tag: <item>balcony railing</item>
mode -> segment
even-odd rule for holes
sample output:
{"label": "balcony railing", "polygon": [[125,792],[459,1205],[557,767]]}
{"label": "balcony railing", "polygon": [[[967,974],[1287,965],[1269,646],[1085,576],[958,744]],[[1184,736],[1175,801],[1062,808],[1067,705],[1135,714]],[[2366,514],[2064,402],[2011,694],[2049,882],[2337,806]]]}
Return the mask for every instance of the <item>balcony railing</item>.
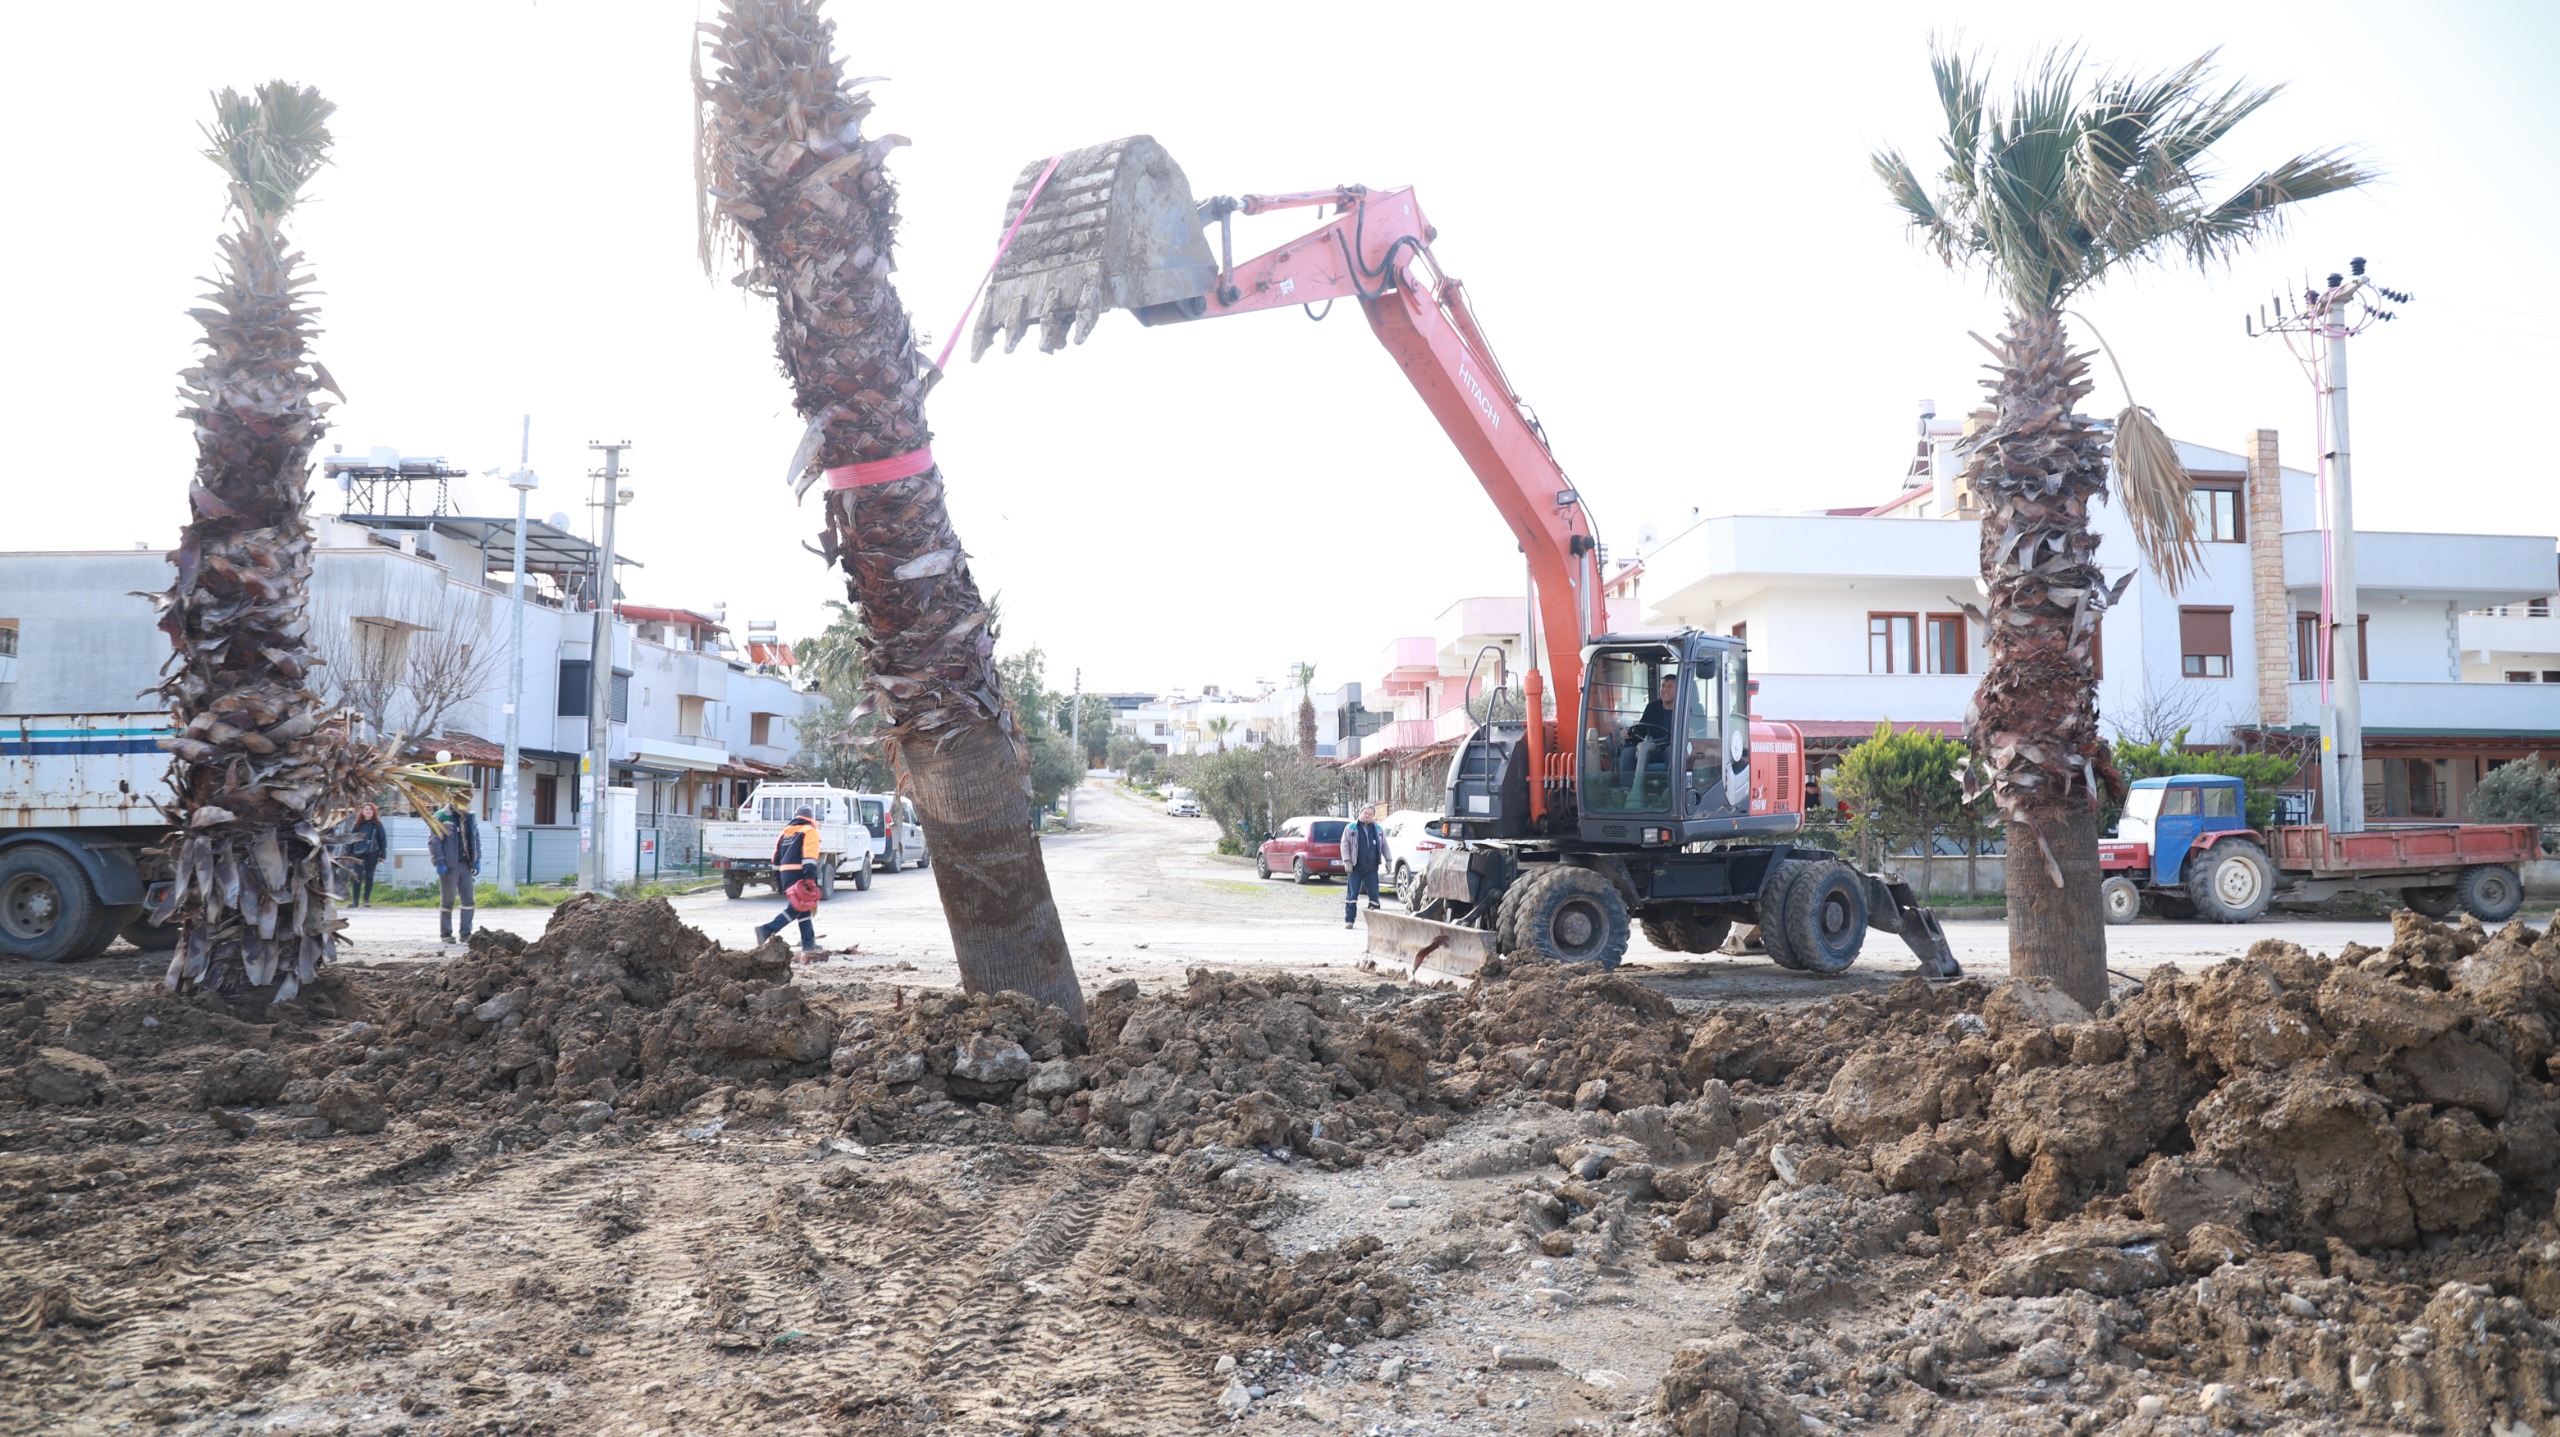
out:
{"label": "balcony railing", "polygon": [[[2560,735],[2560,685],[2444,681],[2440,682],[2366,682],[2358,685],[2363,725],[2367,730],[2396,729],[2424,732]],[[2320,711],[2319,685],[2297,681],[2287,686],[2293,723],[2316,724]]]}

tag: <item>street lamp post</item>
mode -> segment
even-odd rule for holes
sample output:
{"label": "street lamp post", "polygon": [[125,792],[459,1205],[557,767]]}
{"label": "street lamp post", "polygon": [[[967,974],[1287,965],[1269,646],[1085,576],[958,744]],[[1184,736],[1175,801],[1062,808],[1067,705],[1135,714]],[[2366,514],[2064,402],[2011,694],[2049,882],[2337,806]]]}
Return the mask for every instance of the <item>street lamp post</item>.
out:
{"label": "street lamp post", "polygon": [[1266,788],[1266,815],[1265,832],[1267,838],[1276,832],[1276,801],[1273,788],[1275,777],[1272,771],[1266,769],[1262,775]]}
{"label": "street lamp post", "polygon": [[510,677],[505,713],[505,748],[501,786],[498,891],[505,896],[517,892],[521,711],[524,676],[524,634],[525,534],[529,493],[538,486],[537,476],[529,467],[529,417],[525,418],[520,467],[506,481],[517,493],[517,513],[513,532],[510,601],[511,616]]}

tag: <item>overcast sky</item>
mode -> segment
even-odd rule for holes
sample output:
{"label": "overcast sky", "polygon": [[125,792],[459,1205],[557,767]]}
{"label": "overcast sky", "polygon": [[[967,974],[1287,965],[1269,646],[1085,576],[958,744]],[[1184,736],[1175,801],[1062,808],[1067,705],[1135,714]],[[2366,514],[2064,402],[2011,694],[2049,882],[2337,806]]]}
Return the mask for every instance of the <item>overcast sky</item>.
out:
{"label": "overcast sky", "polygon": [[[2295,150],[2350,142],[2390,175],[2369,194],[2315,202],[2287,233],[2227,273],[2127,275],[2085,298],[2143,399],[2178,437],[2234,448],[2250,428],[2279,427],[2288,462],[2311,460],[2312,393],[2278,342],[2244,337],[2241,314],[2358,253],[2419,301],[2353,352],[2358,500],[2362,528],[2560,532],[2560,473],[2545,438],[2559,368],[2560,6],[2231,4],[2031,5],[1205,7],[834,5],[847,71],[880,75],[872,131],[905,134],[899,288],[922,331],[946,334],[989,257],[1024,162],[1133,131],[1156,135],[1202,194],[1412,183],[1496,343],[1617,552],[1706,514],[1876,502],[1894,489],[1921,396],[1969,408],[1998,306],[1910,245],[1866,163],[1880,143],[1931,156],[1928,36],[1948,27],[2008,58],[2075,41],[2100,61],[2152,68],[2218,45],[2228,74],[2292,87],[2229,146],[2233,177]],[[622,549],[645,563],[630,596],[811,629],[840,583],[799,547],[817,525],[781,484],[799,428],[771,353],[772,311],[696,265],[686,55],[703,0],[408,5],[137,3],[107,33],[87,6],[14,10],[18,71],[0,106],[27,154],[5,252],[11,458],[0,548],[172,546],[194,453],[173,393],[224,207],[220,177],[198,154],[209,89],[283,77],[320,86],[339,106],[335,158],[296,224],[319,286],[320,354],[348,393],[329,441],[513,468],[521,413],[532,413],[537,506],[586,527],[588,440],[628,439],[637,504],[623,516]],[[1315,326],[1294,310],[1153,331],[1114,313],[1081,349],[961,360],[930,406],[957,526],[1005,611],[1007,648],[1034,641],[1097,689],[1242,684],[1312,658],[1322,685],[1374,677],[1379,649],[1463,595],[1518,591],[1516,545],[1354,308]],[[1305,210],[1240,223],[1239,253],[1271,247],[1309,223]],[[511,512],[510,492],[489,480],[464,488],[466,512]],[[2108,374],[2091,412],[2123,402]]]}

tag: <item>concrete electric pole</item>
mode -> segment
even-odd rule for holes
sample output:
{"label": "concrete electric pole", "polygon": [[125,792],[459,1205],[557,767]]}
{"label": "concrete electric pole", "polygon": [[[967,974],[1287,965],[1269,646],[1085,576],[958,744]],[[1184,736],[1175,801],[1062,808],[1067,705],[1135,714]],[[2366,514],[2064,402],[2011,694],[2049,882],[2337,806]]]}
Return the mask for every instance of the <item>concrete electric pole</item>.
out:
{"label": "concrete electric pole", "polygon": [[539,483],[529,464],[530,415],[524,417],[519,469],[506,480],[517,495],[517,513],[513,532],[510,599],[511,625],[509,690],[505,708],[505,749],[501,786],[498,891],[505,896],[517,892],[521,714],[524,674],[524,569],[528,495]]}
{"label": "concrete electric pole", "polygon": [[2397,312],[2377,307],[2371,295],[2405,305],[2413,296],[2369,282],[2364,257],[2356,257],[2348,275],[2329,274],[2324,288],[2306,290],[2297,309],[2279,297],[2271,317],[2261,310],[2262,325],[2243,323],[2248,333],[2281,333],[2292,348],[2297,334],[2314,343],[2295,349],[2323,403],[2324,442],[2321,446],[2325,570],[2319,633],[2326,654],[2320,719],[2323,822],[2334,833],[2363,832],[2366,818],[2360,687],[2363,646],[2356,574],[2346,340],[2375,323],[2393,320]]}
{"label": "concrete electric pole", "polygon": [[604,892],[609,871],[603,850],[611,832],[601,824],[601,807],[610,782],[614,631],[615,617],[614,540],[616,511],[634,496],[621,486],[620,454],[631,445],[624,443],[590,443],[590,449],[604,452],[593,636],[589,663],[588,738],[580,779],[580,888],[587,892]]}

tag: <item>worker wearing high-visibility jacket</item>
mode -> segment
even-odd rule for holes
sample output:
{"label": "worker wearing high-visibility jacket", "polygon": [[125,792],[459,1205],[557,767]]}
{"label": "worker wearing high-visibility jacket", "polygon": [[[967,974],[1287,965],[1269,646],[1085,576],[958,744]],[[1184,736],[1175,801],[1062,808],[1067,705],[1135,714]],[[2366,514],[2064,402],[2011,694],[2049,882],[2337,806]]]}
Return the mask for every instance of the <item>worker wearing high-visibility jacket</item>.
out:
{"label": "worker wearing high-visibility jacket", "polygon": [[821,858],[820,837],[813,810],[803,807],[795,813],[778,838],[773,860],[777,888],[786,888],[796,879],[804,877],[813,882],[818,881]]}

